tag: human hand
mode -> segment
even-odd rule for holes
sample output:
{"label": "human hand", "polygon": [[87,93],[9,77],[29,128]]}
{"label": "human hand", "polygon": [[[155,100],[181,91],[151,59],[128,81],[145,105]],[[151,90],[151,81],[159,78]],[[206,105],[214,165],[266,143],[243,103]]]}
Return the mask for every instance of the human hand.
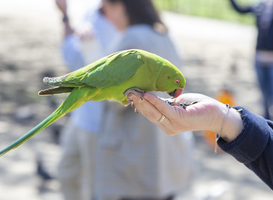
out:
{"label": "human hand", "polygon": [[[166,134],[171,135],[175,135],[182,132],[200,130],[210,130],[219,133],[221,129],[223,122],[225,116],[227,112],[227,109],[225,105],[216,100],[201,94],[193,94],[189,93],[181,95],[175,99],[174,104],[176,106],[171,106],[155,96],[149,93],[145,93],[143,96],[143,100],[132,94],[128,94],[128,98],[133,101],[136,108],[138,110],[146,117],[151,121],[160,127]],[[227,117],[227,118],[223,128],[222,135],[227,142],[229,142],[236,138],[242,128],[242,124],[240,116],[239,117],[238,112],[233,109],[232,110]],[[185,108],[179,107],[180,103],[190,103],[195,101],[199,102],[189,106]],[[165,119],[161,122],[157,121],[164,115]]]}
{"label": "human hand", "polygon": [[[205,129],[212,130],[218,129],[215,126],[214,120],[217,119],[217,115],[218,115],[216,107],[221,106],[217,101],[206,96],[197,94],[184,94],[175,99],[174,104],[176,106],[171,106],[155,96],[149,93],[143,95],[144,100],[143,101],[139,99],[132,95],[128,95],[129,99],[132,99],[137,110],[138,110],[146,117],[151,121],[156,124],[165,132],[169,135],[174,135],[183,132],[197,130],[203,130]],[[198,103],[192,105],[185,108],[179,107],[180,103],[189,103],[194,101],[198,101]],[[163,122],[158,122],[162,115],[166,116]]]}
{"label": "human hand", "polygon": [[66,0],[55,0],[55,2],[60,11],[65,15],[66,15],[67,11],[67,4]]}

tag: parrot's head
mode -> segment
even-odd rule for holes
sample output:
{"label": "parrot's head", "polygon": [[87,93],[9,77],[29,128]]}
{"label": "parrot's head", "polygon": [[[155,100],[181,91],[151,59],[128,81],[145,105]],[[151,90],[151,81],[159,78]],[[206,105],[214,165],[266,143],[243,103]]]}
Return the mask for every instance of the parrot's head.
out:
{"label": "parrot's head", "polygon": [[156,82],[156,86],[158,91],[166,92],[171,96],[175,98],[179,96],[182,92],[184,87],[185,87],[186,81],[181,71],[168,61],[165,61],[161,70],[159,74]]}

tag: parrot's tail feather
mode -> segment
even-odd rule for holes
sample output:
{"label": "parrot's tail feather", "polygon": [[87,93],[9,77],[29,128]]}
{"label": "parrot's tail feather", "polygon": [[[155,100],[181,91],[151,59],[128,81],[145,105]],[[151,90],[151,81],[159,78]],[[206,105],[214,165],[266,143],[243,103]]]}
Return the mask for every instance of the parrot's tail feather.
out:
{"label": "parrot's tail feather", "polygon": [[69,93],[75,88],[73,87],[54,87],[52,88],[51,88],[39,91],[38,93],[40,96],[47,95],[61,94],[65,93]]}
{"label": "parrot's tail feather", "polygon": [[41,122],[35,127],[27,133],[14,142],[10,145],[4,149],[0,151],[0,157],[9,151],[17,147],[23,143],[28,140],[36,134],[60,118],[67,113],[79,107],[86,102],[82,99],[85,93],[80,90],[81,89],[75,88],[67,98],[54,112]]}
{"label": "parrot's tail feather", "polygon": [[[4,155],[4,154],[13,149],[17,147],[23,143],[28,140],[36,134],[45,128],[64,115],[60,112],[61,113],[58,113],[58,109],[55,111],[49,116],[35,127],[27,133],[14,142],[10,145],[4,149],[0,151],[0,156]],[[57,110],[57,114],[56,112]]]}

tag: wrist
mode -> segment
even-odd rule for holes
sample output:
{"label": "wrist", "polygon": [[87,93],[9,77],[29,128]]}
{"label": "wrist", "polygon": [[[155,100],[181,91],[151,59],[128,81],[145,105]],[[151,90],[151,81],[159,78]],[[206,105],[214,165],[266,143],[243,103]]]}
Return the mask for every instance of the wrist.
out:
{"label": "wrist", "polygon": [[66,12],[65,14],[64,12],[62,20],[64,23],[68,23],[69,22],[69,18]]}
{"label": "wrist", "polygon": [[[214,101],[217,103],[213,106],[212,113],[212,115],[213,117],[209,126],[210,126],[210,129],[207,129],[219,134],[220,132],[224,121],[225,119],[226,121],[225,116],[227,113],[228,109],[226,105],[218,101]],[[224,130],[224,127],[223,128]]]}
{"label": "wrist", "polygon": [[66,36],[74,33],[74,29],[71,27],[68,15],[65,13],[64,12],[62,20],[64,24],[65,37]]}
{"label": "wrist", "polygon": [[236,139],[237,137],[240,133],[243,127],[243,121],[242,121],[240,113],[236,110],[232,108],[231,108],[228,116],[227,117],[226,122],[225,122],[221,136],[226,142],[230,142]]}

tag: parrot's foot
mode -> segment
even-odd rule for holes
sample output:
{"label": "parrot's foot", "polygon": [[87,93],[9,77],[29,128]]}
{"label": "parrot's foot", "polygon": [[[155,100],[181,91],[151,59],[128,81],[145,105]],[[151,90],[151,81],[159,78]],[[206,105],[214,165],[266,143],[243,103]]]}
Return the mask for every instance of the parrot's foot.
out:
{"label": "parrot's foot", "polygon": [[135,94],[136,95],[142,100],[143,100],[143,97],[142,97],[145,92],[145,91],[142,90],[138,88],[131,88],[127,90],[123,93],[126,97],[127,96],[131,93]]}

